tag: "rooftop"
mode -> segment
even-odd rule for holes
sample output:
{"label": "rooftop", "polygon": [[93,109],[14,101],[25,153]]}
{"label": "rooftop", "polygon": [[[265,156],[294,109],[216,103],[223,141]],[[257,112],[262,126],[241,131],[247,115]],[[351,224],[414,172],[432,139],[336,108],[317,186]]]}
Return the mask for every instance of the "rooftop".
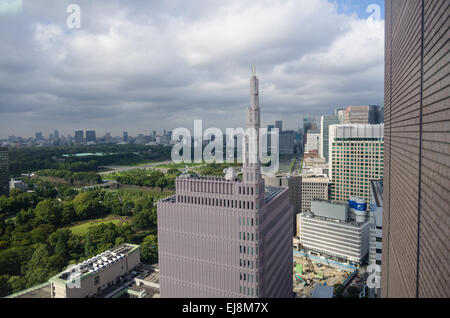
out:
{"label": "rooftop", "polygon": [[204,176],[196,174],[183,174],[179,176],[176,178],[183,179],[202,180],[208,181],[212,181],[231,182],[242,182],[242,179],[236,178],[233,180],[228,180],[224,178],[226,177],[210,176]]}
{"label": "rooftop", "polygon": [[321,284],[315,284],[314,289],[312,292],[311,297],[314,298],[333,298],[334,291],[334,287],[330,286],[326,286]]}
{"label": "rooftop", "polygon": [[63,282],[70,281],[83,275],[91,273],[98,272],[108,267],[112,264],[123,258],[130,253],[140,247],[137,245],[124,243],[110,250],[108,250],[85,261],[67,268],[66,270],[58,274],[51,279],[62,280]]}
{"label": "rooftop", "polygon": [[308,212],[310,211],[301,213],[299,214],[304,217],[309,218],[325,221],[330,222],[349,225],[359,227],[367,222],[360,223],[349,219],[345,220],[337,219],[338,218],[333,218],[322,216],[315,215],[314,212]]}
{"label": "rooftop", "polygon": [[[269,202],[279,194],[288,188],[282,187],[265,186],[265,202],[266,204]],[[167,197],[160,200],[160,202],[175,203],[176,201],[176,196],[174,195]]]}

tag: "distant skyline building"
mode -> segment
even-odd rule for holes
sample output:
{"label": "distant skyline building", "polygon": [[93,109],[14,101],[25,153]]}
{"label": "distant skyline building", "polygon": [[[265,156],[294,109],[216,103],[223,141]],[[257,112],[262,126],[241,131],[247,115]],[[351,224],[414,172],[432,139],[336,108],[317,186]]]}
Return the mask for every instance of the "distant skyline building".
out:
{"label": "distant skyline building", "polygon": [[277,121],[275,121],[275,128],[278,128],[280,133],[281,132],[283,131],[283,125],[281,120]]}
{"label": "distant skyline building", "polygon": [[400,1],[386,0],[385,36],[385,124],[385,169],[383,185],[383,235],[381,283],[382,297],[427,297],[450,298],[450,263],[449,258],[450,190],[450,102],[449,91],[450,69],[449,58],[450,54],[449,37],[449,0]]}
{"label": "distant skyline building", "polygon": [[[227,172],[225,178],[190,175],[185,174],[176,178],[176,194],[168,198],[158,201],[157,213],[160,281],[161,297],[180,297],[184,298],[201,297],[250,298],[255,297],[288,298],[293,296],[292,264],[292,228],[293,208],[289,203],[288,188],[266,187],[261,176],[261,166],[258,149],[259,142],[251,142],[248,137],[243,140],[243,158],[242,179],[236,178],[231,167]],[[254,128],[259,134],[260,120],[258,81],[253,68],[250,84],[251,98],[250,106],[247,110],[247,128]]]}
{"label": "distant skyline building", "polygon": [[324,115],[322,116],[321,117],[320,132],[319,149],[319,156],[326,159],[327,163],[329,159],[329,153],[328,155],[329,147],[329,126],[335,124],[339,124],[339,117],[335,115]]}
{"label": "distant skyline building", "polygon": [[45,139],[43,137],[43,136],[42,132],[36,132],[35,135],[35,140],[38,141]]}
{"label": "distant skyline building", "polygon": [[267,149],[271,149],[271,137],[270,132],[276,127],[273,125],[268,125],[267,128],[268,135],[267,136]]}
{"label": "distant skyline building", "polygon": [[316,122],[314,117],[308,116],[303,118],[303,133],[306,134],[308,130],[312,129],[314,130],[318,129],[317,128]]}
{"label": "distant skyline building", "polygon": [[8,151],[8,147],[0,147],[0,195],[9,195],[9,162]]}
{"label": "distant skyline building", "polygon": [[122,137],[123,135],[123,141],[126,142],[128,141],[128,132],[127,131],[123,131]]}
{"label": "distant skyline building", "polygon": [[305,152],[310,152],[315,151],[319,152],[320,144],[320,131],[318,130],[309,130],[306,138]]}
{"label": "distant skyline building", "polygon": [[345,124],[378,124],[383,123],[384,116],[382,114],[382,108],[379,106],[367,105],[362,106],[348,106],[345,111]]}
{"label": "distant skyline building", "polygon": [[112,136],[110,132],[107,132],[104,136],[104,142],[107,143],[111,143],[112,141]]}
{"label": "distant skyline building", "polygon": [[339,124],[344,124],[345,122],[345,110],[347,109],[343,108],[337,108],[336,110],[335,108],[334,115],[338,117]]}
{"label": "distant skyline building", "polygon": [[82,144],[84,141],[84,131],[82,130],[79,130],[75,131],[75,142],[78,144]]}
{"label": "distant skyline building", "polygon": [[331,200],[342,202],[347,202],[351,196],[358,196],[364,198],[369,204],[370,196],[370,180],[380,180],[383,176],[384,130],[384,124],[376,125],[341,124],[329,126],[329,173],[332,184],[331,193]]}
{"label": "distant skyline building", "polygon": [[94,130],[87,130],[86,133],[86,143],[91,142],[96,142],[96,131]]}
{"label": "distant skyline building", "polygon": [[295,135],[295,131],[291,130],[287,130],[279,132],[279,154],[282,155],[294,155]]}

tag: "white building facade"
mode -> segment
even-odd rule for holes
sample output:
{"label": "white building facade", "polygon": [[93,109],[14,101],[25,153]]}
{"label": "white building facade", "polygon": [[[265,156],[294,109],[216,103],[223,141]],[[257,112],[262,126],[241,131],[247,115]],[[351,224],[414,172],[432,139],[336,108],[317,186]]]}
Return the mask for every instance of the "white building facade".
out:
{"label": "white building facade", "polygon": [[327,201],[314,201],[312,205],[312,212],[307,212],[299,214],[299,239],[304,248],[311,254],[333,259],[355,265],[361,264],[367,257],[369,250],[369,238],[370,226],[369,222],[357,222],[348,218],[348,204],[334,203]]}

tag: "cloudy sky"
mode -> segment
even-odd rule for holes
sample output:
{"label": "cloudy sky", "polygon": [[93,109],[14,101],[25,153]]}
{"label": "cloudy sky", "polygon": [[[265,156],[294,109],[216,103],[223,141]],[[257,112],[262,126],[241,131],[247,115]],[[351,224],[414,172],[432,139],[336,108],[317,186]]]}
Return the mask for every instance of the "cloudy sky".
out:
{"label": "cloudy sky", "polygon": [[[383,100],[384,0],[235,0],[122,0],[0,0],[0,139],[12,135],[30,136],[40,130],[46,135],[58,128],[60,133],[73,135],[75,129],[95,129],[100,137],[107,131],[119,136],[125,129],[132,135],[166,128],[185,127],[192,129],[194,119],[202,119],[204,127],[244,127],[245,108],[249,103],[249,80],[251,65],[255,63],[260,81],[260,97],[263,126],[281,118],[286,128],[298,128],[303,116],[330,113],[337,107],[366,104],[381,105]],[[75,2],[81,7],[81,29],[70,29],[67,25],[67,6]],[[375,3],[381,10],[377,19],[378,10],[367,12]]]}

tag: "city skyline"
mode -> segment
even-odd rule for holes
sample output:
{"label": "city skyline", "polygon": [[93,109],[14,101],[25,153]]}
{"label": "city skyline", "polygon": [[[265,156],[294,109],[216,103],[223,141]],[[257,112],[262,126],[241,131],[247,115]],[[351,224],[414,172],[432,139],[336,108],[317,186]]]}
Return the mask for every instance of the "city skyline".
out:
{"label": "city skyline", "polygon": [[[2,16],[0,37],[7,48],[1,58],[0,91],[4,97],[0,103],[0,138],[16,135],[32,136],[39,130],[47,134],[55,128],[65,135],[80,129],[95,129],[100,136],[109,131],[112,135],[120,135],[124,129],[134,136],[149,128],[159,130],[169,127],[182,127],[193,123],[193,119],[202,119],[207,126],[223,128],[246,124],[238,110],[247,101],[244,86],[248,72],[248,65],[255,64],[264,80],[261,85],[264,90],[261,99],[267,107],[261,115],[269,121],[283,120],[285,127],[298,128],[303,116],[325,114],[340,106],[368,104],[383,105],[383,36],[384,20],[372,21],[362,4],[354,4],[350,1],[288,1],[259,4],[247,1],[216,3],[193,2],[180,13],[175,2],[152,2],[151,8],[128,0],[126,4],[79,1],[81,12],[81,29],[68,29],[66,25],[68,1],[56,1],[53,6],[42,6],[42,1],[24,2],[22,12]],[[383,1],[371,1],[384,10]],[[346,56],[346,62],[336,63],[341,56]],[[263,127],[270,122],[262,122]]]}

